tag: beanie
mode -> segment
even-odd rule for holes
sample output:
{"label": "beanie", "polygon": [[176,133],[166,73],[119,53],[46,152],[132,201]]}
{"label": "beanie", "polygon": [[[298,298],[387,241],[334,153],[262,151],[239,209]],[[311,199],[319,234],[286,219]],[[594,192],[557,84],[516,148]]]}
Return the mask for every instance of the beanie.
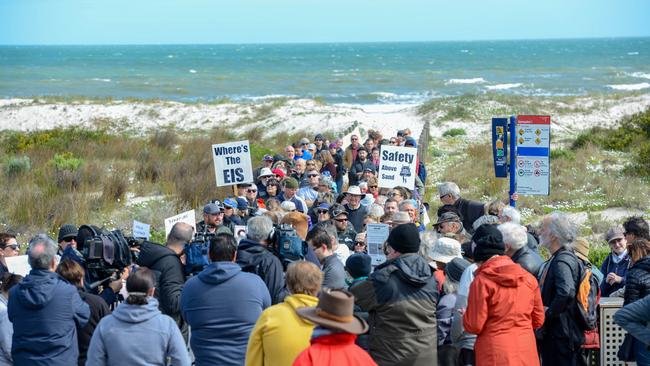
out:
{"label": "beanie", "polygon": [[386,242],[395,250],[401,253],[417,253],[420,246],[420,238],[418,230],[415,225],[411,223],[399,225],[392,229]]}
{"label": "beanie", "polygon": [[472,237],[472,240],[476,245],[473,251],[473,257],[476,262],[482,262],[495,255],[503,255],[505,252],[505,245],[503,241],[502,235],[495,225],[488,224],[480,225]]}
{"label": "beanie", "polygon": [[71,224],[66,224],[62,226],[61,226],[59,231],[58,236],[57,242],[60,242],[68,238],[72,239],[76,238],[78,234],[78,230],[77,227]]}
{"label": "beanie", "polygon": [[461,276],[464,271],[470,264],[468,261],[462,258],[454,258],[446,265],[444,271],[446,276],[455,282],[460,282]]}
{"label": "beanie", "polygon": [[346,260],[345,267],[352,277],[355,279],[368,276],[371,271],[371,258],[368,254],[362,253],[357,253],[352,255]]}

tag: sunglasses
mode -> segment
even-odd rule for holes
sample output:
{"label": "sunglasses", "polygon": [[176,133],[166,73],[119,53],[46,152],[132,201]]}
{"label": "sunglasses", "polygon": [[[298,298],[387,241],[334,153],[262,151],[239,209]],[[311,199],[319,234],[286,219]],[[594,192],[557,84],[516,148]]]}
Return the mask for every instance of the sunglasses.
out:
{"label": "sunglasses", "polygon": [[330,211],[326,210],[317,210],[317,213],[320,214],[326,214]]}
{"label": "sunglasses", "polygon": [[401,194],[397,193],[391,193],[393,192],[387,194],[388,197],[398,196],[401,196]]}
{"label": "sunglasses", "polygon": [[309,174],[308,177],[310,178],[317,177],[320,175],[316,174]]}
{"label": "sunglasses", "polygon": [[357,138],[351,138],[352,141],[356,141],[359,139]]}
{"label": "sunglasses", "polygon": [[20,245],[15,244],[13,245],[9,245],[5,247],[8,248],[9,248],[13,250],[18,250],[20,249]]}
{"label": "sunglasses", "polygon": [[252,193],[257,192],[257,190],[255,189],[248,189],[247,192]]}
{"label": "sunglasses", "polygon": [[378,185],[371,185],[369,186],[367,187],[369,188],[378,188]]}
{"label": "sunglasses", "polygon": [[340,222],[346,222],[349,220],[346,218],[342,218],[340,219],[335,219],[335,221]]}
{"label": "sunglasses", "polygon": [[365,242],[355,242],[354,245],[357,246],[364,246],[366,245]]}
{"label": "sunglasses", "polygon": [[72,241],[76,239],[73,237],[70,238],[65,238],[61,241],[68,243],[72,242]]}

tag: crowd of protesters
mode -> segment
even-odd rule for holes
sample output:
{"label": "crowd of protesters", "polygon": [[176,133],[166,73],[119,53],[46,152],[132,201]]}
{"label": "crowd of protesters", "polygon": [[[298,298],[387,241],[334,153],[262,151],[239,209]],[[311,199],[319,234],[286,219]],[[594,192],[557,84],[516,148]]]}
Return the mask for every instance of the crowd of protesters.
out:
{"label": "crowd of protesters", "polygon": [[[20,246],[12,234],[0,233],[0,365],[337,365],[588,365],[594,327],[584,324],[581,307],[584,283],[593,277],[598,285],[591,290],[601,296],[623,296],[625,306],[616,315],[616,322],[629,331],[628,352],[640,365],[650,365],[650,296],[650,238],[647,221],[635,216],[607,232],[605,240],[612,250],[599,269],[589,263],[589,241],[577,237],[576,227],[567,215],[557,212],[544,216],[538,229],[523,226],[519,211],[498,201],[484,203],[463,198],[457,184],[447,181],[436,186],[440,203],[435,222],[430,222],[427,203],[423,202],[426,173],[424,165],[418,162],[415,187],[381,188],[378,183],[379,153],[383,145],[418,147],[409,130],[403,130],[388,139],[371,130],[365,142],[354,134],[348,147],[317,134],[312,141],[305,138],[284,149],[284,155],[266,155],[255,173],[255,183],[237,185],[235,196],[212,200],[203,207],[203,218],[194,227],[176,222],[163,245],[144,241],[139,247],[136,264],[97,287],[91,286],[82,252],[86,236],[75,225],[62,225],[56,242],[42,233],[31,239],[26,250],[31,270],[26,278],[10,273],[4,258],[20,254]],[[272,247],[275,233],[282,224],[289,225],[306,245],[303,257],[286,264]],[[186,246],[197,232],[209,234],[208,264],[198,275],[185,275]],[[390,229],[381,253],[369,253],[367,224],[386,223]],[[540,254],[542,247],[550,257],[545,262]],[[245,233],[235,232],[238,225],[246,226]]]}

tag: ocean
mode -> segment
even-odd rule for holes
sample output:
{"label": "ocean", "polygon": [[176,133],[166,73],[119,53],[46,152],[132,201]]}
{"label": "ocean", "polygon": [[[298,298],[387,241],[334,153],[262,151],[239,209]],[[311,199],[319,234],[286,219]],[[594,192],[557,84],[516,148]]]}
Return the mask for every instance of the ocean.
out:
{"label": "ocean", "polygon": [[494,93],[536,96],[578,96],[594,94],[612,94],[633,91],[650,92],[650,38],[610,39],[389,43],[256,44],[236,45],[49,46],[0,46],[0,98],[40,96],[135,98],[172,100],[186,102],[219,100],[250,101],[277,97],[318,98],[329,103],[419,103],[433,98],[469,94]]}

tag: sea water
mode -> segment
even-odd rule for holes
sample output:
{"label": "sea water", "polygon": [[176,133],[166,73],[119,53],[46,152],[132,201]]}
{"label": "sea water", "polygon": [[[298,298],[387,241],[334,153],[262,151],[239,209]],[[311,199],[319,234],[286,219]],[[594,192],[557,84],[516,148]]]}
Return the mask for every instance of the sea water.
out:
{"label": "sea water", "polygon": [[235,45],[140,45],[118,46],[0,46],[0,98],[40,96],[136,98],[188,101],[208,101],[228,98],[237,101],[279,97],[318,98],[331,103],[417,103],[431,98],[469,94],[494,93],[539,96],[575,96],[597,93],[618,93],[631,91],[650,92],[650,38],[611,39],[497,41],[390,43],[255,44]]}

